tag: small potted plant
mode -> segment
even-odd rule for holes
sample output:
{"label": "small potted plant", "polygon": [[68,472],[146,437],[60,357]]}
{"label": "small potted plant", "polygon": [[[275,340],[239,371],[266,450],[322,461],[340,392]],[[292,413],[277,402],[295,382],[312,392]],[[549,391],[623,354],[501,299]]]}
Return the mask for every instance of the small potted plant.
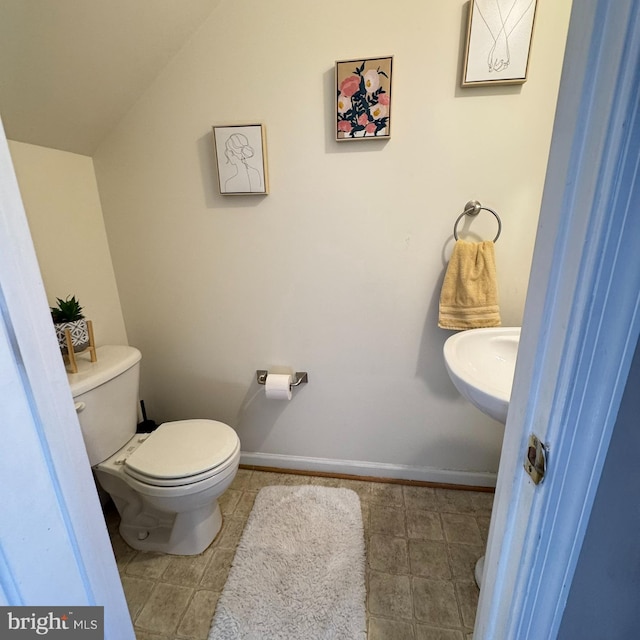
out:
{"label": "small potted plant", "polygon": [[90,343],[89,332],[86,320],[82,312],[82,307],[79,302],[74,296],[68,296],[65,300],[57,298],[57,306],[50,308],[59,345],[63,354],[67,354],[68,350],[65,330],[69,329],[74,352],[79,352],[84,350],[89,347]]}

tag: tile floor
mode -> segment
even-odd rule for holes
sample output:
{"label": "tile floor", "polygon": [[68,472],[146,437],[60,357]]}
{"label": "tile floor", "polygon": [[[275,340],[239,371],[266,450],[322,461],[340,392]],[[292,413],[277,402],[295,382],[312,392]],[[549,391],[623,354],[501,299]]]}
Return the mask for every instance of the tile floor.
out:
{"label": "tile floor", "polygon": [[264,486],[276,484],[314,484],[352,488],[361,498],[367,554],[367,594],[368,640],[471,640],[478,594],[473,575],[474,562],[484,553],[493,498],[493,493],[453,490],[362,481],[275,473],[240,469],[234,482],[221,499],[224,521],[222,530],[209,548],[199,556],[183,557],[136,551],[127,546],[117,532],[119,517],[113,506],[106,509],[106,520],[138,640],[206,640],[217,600],[222,590],[238,543],[258,490]]}

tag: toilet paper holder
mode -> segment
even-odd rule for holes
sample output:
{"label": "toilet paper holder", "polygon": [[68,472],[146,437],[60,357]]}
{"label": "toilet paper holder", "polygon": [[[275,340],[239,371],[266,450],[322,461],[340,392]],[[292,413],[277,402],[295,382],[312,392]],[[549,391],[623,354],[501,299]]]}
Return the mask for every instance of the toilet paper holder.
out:
{"label": "toilet paper holder", "polygon": [[[308,383],[308,372],[296,372],[293,376],[293,380],[290,386],[291,388],[296,387],[304,383]],[[256,375],[258,384],[265,385],[268,374],[268,370],[257,370]]]}

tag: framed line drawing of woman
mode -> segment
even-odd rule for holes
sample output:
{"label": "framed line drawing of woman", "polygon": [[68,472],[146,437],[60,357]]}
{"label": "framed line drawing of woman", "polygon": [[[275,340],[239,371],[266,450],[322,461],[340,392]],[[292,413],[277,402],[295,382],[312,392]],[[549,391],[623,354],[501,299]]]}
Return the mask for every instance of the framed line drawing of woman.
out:
{"label": "framed line drawing of woman", "polygon": [[221,195],[268,195],[268,179],[266,157],[266,138],[264,125],[260,124],[213,126],[214,146],[216,159],[219,189]]}
{"label": "framed line drawing of woman", "polygon": [[470,0],[466,45],[461,87],[518,84],[525,83],[527,76],[530,48],[532,39],[537,0]]}

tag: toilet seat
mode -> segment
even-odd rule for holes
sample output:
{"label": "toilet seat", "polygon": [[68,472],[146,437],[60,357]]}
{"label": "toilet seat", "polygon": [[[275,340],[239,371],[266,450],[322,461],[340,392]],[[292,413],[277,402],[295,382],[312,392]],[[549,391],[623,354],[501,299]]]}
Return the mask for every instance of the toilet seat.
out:
{"label": "toilet seat", "polygon": [[229,467],[235,465],[240,445],[236,432],[226,424],[211,420],[185,420],[165,423],[146,437],[139,438],[140,442],[121,462],[125,475],[147,485],[162,487],[173,487],[196,483],[226,472]]}

